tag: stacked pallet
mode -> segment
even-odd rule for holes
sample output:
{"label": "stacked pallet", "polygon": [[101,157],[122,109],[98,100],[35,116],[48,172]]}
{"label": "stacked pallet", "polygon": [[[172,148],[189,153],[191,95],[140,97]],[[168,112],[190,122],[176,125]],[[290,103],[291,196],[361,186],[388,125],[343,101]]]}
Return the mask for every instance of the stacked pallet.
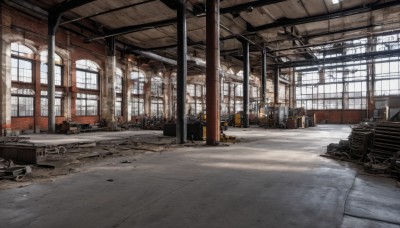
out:
{"label": "stacked pallet", "polygon": [[400,122],[387,122],[385,123],[377,123],[376,125],[374,137],[373,142],[373,149],[371,153],[375,159],[381,161],[385,161],[393,157],[400,149]]}
{"label": "stacked pallet", "polygon": [[362,127],[353,127],[352,130],[350,137],[349,135],[350,149],[350,153],[351,157],[356,158],[361,160],[365,160],[364,159],[367,153],[368,148],[372,147],[371,146],[372,138],[373,134],[370,128]]}

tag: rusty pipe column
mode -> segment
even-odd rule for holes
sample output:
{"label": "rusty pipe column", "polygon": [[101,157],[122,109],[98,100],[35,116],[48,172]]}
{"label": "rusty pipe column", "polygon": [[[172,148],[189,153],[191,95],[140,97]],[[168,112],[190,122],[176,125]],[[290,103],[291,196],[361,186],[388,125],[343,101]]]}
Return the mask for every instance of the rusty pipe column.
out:
{"label": "rusty pipe column", "polygon": [[207,0],[206,5],[206,87],[207,91],[206,96],[206,119],[207,123],[206,128],[206,137],[207,145],[217,145],[220,140],[220,126],[219,105],[220,101],[219,92],[220,87],[219,78],[219,21],[220,23],[219,14],[219,0]]}
{"label": "rusty pipe column", "polygon": [[177,108],[176,131],[176,144],[182,144],[186,143],[187,135],[187,128],[185,111],[186,107],[186,89],[187,67],[187,42],[186,19],[186,0],[179,0],[178,4],[177,13],[177,37],[178,41],[177,52],[178,57],[177,66]]}

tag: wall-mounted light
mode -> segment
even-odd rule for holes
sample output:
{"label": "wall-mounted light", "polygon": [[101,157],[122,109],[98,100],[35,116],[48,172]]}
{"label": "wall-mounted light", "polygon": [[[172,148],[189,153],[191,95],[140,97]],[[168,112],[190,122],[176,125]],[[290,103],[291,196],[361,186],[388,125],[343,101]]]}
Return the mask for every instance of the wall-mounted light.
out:
{"label": "wall-mounted light", "polygon": [[339,0],[332,0],[333,5],[334,4],[337,4],[341,1]]}

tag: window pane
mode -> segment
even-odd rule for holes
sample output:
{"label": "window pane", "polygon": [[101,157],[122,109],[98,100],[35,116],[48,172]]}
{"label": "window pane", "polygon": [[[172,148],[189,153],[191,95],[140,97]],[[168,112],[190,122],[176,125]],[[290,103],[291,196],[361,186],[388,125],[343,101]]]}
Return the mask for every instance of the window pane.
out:
{"label": "window pane", "polygon": [[85,72],[77,70],[76,73],[76,77],[77,87],[80,88],[85,88],[86,80]]}
{"label": "window pane", "polygon": [[34,108],[33,102],[34,98],[32,97],[18,97],[18,100],[19,116],[33,116],[33,112]]}
{"label": "window pane", "polygon": [[18,116],[18,97],[16,96],[11,96],[11,116],[16,117]]}
{"label": "window pane", "polygon": [[18,81],[30,83],[32,82],[33,75],[32,72],[32,62],[26,60],[13,58],[11,60],[11,76],[13,81]]}
{"label": "window pane", "polygon": [[123,80],[122,69],[121,71],[118,67],[116,71],[115,86],[115,93],[122,93],[123,84]]}
{"label": "window pane", "polygon": [[144,99],[132,98],[131,101],[131,114],[132,116],[136,116],[144,114]]}

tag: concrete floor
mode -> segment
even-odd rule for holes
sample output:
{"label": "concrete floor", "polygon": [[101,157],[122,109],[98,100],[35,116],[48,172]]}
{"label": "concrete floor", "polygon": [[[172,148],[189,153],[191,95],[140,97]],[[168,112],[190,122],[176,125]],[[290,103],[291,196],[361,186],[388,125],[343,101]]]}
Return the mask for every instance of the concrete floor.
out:
{"label": "concrete floor", "polygon": [[[267,130],[259,128],[241,129],[231,129],[226,133],[243,138],[243,142],[235,145],[214,147],[201,146],[177,148],[167,152],[146,154],[132,163],[120,164],[117,158],[75,174],[56,179],[52,182],[33,184],[25,187],[0,191],[0,227],[86,227],[124,227],[128,228],[135,227],[230,227],[400,227],[400,192],[395,180],[367,175],[362,170],[344,162],[335,161],[318,156],[325,152],[327,144],[346,138],[351,130],[347,125],[321,125],[315,128],[290,130]],[[155,137],[161,134],[152,132]]]}

